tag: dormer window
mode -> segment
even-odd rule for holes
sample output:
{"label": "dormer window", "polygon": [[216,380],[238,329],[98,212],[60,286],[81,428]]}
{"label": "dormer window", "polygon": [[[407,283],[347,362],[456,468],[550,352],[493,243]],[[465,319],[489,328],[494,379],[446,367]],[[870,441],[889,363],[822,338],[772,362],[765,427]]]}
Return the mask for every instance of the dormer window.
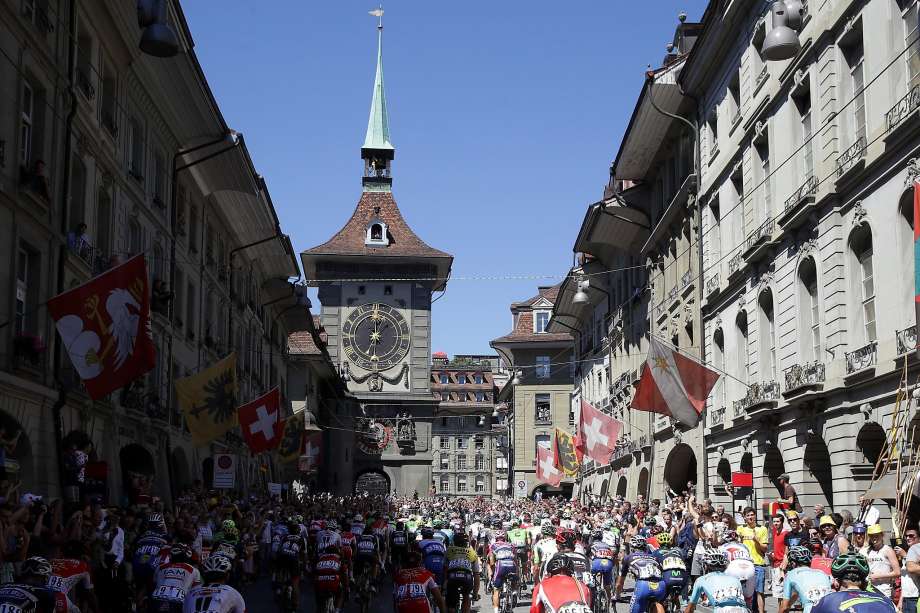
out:
{"label": "dormer window", "polygon": [[388,246],[389,242],[388,238],[387,225],[382,221],[375,219],[368,224],[366,238],[366,245],[373,246]]}
{"label": "dormer window", "polygon": [[550,311],[536,311],[534,315],[534,333],[545,333],[550,317]]}

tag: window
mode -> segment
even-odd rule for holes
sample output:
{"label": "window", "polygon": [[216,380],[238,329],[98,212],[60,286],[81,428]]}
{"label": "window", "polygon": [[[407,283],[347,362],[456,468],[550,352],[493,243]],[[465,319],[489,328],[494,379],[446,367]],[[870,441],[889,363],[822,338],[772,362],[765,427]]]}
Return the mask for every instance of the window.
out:
{"label": "window", "polygon": [[456,448],[462,450],[467,449],[467,441],[465,437],[457,437],[456,440]]}
{"label": "window", "polygon": [[776,357],[775,328],[774,305],[772,292],[768,289],[760,294],[759,301],[761,319],[760,326],[761,377],[764,381],[776,379],[776,370],[777,366]]}
{"label": "window", "polygon": [[503,455],[498,455],[496,458],[496,468],[499,470],[508,470],[508,462],[507,458]]}
{"label": "window", "polygon": [[15,307],[15,333],[20,334],[27,333],[30,316],[28,302],[30,275],[30,253],[21,247],[18,251],[16,284]]}
{"label": "window", "polygon": [[[450,448],[450,441],[449,437],[444,436],[440,436],[440,449],[444,450]],[[443,422],[442,425],[444,425]]]}
{"label": "window", "polygon": [[710,200],[709,207],[710,224],[709,235],[709,248],[708,252],[711,258],[709,266],[719,269],[722,257],[721,222],[720,203],[717,195]]}
{"label": "window", "polygon": [[459,374],[458,377],[458,383],[462,385],[467,383],[467,378],[465,374]]}
{"label": "window", "polygon": [[439,376],[439,380],[440,384],[445,385],[449,383],[449,378],[447,374],[442,372]]}
{"label": "window", "polygon": [[129,222],[129,251],[133,256],[143,251],[143,235],[141,226],[137,219],[131,219]]}
{"label": "window", "polygon": [[440,479],[440,492],[445,493],[449,491],[449,477],[446,475],[442,475]]}
{"label": "window", "polygon": [[187,333],[190,338],[194,338],[193,334],[196,327],[193,323],[197,321],[196,302],[196,293],[194,285],[190,280],[187,287],[186,304],[186,315]]}
{"label": "window", "polygon": [[550,449],[550,442],[551,438],[549,434],[537,434],[535,437],[535,448],[534,455],[533,464],[536,465],[536,447],[542,447],[546,449]]}
{"label": "window", "polygon": [[728,87],[728,93],[727,97],[729,116],[731,119],[731,129],[734,129],[741,117],[740,112],[741,108],[740,85],[740,68],[734,72]]}
{"label": "window", "polygon": [[26,168],[30,167],[32,159],[32,145],[33,135],[35,99],[32,87],[27,81],[23,81],[23,85],[21,105],[20,130],[20,163]]}
{"label": "window", "polygon": [[[71,169],[71,196],[69,216],[70,222],[70,229],[75,232],[79,224],[85,223],[85,209],[87,178],[87,174],[86,167],[79,155],[74,154],[72,157]],[[81,254],[89,246],[82,243],[79,236],[75,236],[79,243],[71,247]]]}
{"label": "window", "polygon": [[918,20],[918,3],[914,0],[899,0],[899,4],[902,5],[906,48],[910,49],[908,50],[906,59],[907,63],[908,91],[920,83],[920,39],[917,38],[920,33],[920,20]]}
{"label": "window", "polygon": [[100,252],[100,255],[107,258],[111,249],[111,226],[113,217],[112,213],[111,198],[107,192],[100,190],[98,194],[96,217],[96,227],[95,245]]}
{"label": "window", "polygon": [[483,476],[480,475],[476,477],[475,484],[475,489],[476,493],[481,493],[485,492],[485,480]]}
{"label": "window", "polygon": [[459,475],[457,479],[457,493],[465,493],[467,490],[466,485],[467,487],[467,479],[466,475]]}
{"label": "window", "polygon": [[545,333],[550,317],[550,313],[547,311],[536,311],[534,317],[534,333]]}
{"label": "window", "polygon": [[548,424],[552,423],[551,403],[551,395],[546,393],[535,394],[535,422],[538,424]]}
{"label": "window", "polygon": [[154,155],[154,187],[153,200],[156,205],[161,208],[165,208],[166,176],[165,162],[162,154],[158,150]]}
{"label": "window", "polygon": [[546,379],[550,377],[550,356],[536,356],[536,363],[535,376],[540,379]]}
{"label": "window", "polygon": [[456,466],[458,470],[467,470],[467,459],[465,455],[458,455],[456,459]]}
{"label": "window", "polygon": [[117,136],[116,109],[117,83],[115,75],[107,66],[103,72],[101,107],[101,122],[104,127],[112,137]]}
{"label": "window", "polygon": [[496,478],[496,492],[507,492],[508,488],[508,478]]}
{"label": "window", "polygon": [[449,392],[441,392],[441,400],[445,402],[451,401],[450,400],[450,396]]}
{"label": "window", "polygon": [[132,117],[129,122],[129,174],[138,181],[142,181],[143,177],[142,170],[144,166],[144,152],[145,148],[143,127],[137,118]]}
{"label": "window", "polygon": [[391,285],[385,285],[383,290],[383,294],[386,296],[391,296],[393,293],[393,286]]}
{"label": "window", "polygon": [[713,109],[706,121],[707,135],[707,141],[709,149],[709,154],[710,160],[718,154],[718,117],[717,110]]}
{"label": "window", "polygon": [[441,470],[449,470],[449,455],[441,453],[439,459],[439,465]]}
{"label": "window", "polygon": [[484,437],[480,435],[477,435],[474,440],[475,449],[480,450],[484,449]]}
{"label": "window", "polygon": [[736,353],[738,378],[745,383],[749,380],[748,322],[747,313],[743,310],[741,310],[736,319],[737,347]]}
{"label": "window", "polygon": [[480,391],[476,391],[478,392],[475,392],[475,396],[476,402],[480,402],[478,403],[484,402],[484,393]]}
{"label": "window", "polygon": [[814,174],[814,167],[812,139],[812,112],[810,92],[807,90],[803,93],[795,98],[796,105],[798,109],[800,118],[801,167],[803,182],[809,180]]}
{"label": "window", "polygon": [[756,146],[757,155],[759,162],[760,170],[760,174],[759,178],[762,183],[763,195],[762,201],[763,209],[763,213],[761,221],[765,222],[772,218],[772,201],[773,197],[772,190],[772,181],[769,150],[769,143],[765,138],[764,141]]}
{"label": "window", "polygon": [[[725,368],[724,347],[724,337],[722,329],[718,327],[713,336],[713,364],[719,372],[724,372]],[[724,377],[719,377],[713,391],[712,399],[716,407],[726,407]]]}
{"label": "window", "polygon": [[480,373],[475,373],[474,376],[474,383],[478,385],[484,384],[483,383],[483,375]]}
{"label": "window", "polygon": [[845,41],[841,41],[841,46],[849,71],[848,93],[853,100],[851,121],[849,128],[851,138],[848,145],[855,143],[860,139],[866,139],[866,111],[865,107],[866,101],[864,87],[864,51],[861,24],[851,31]]}
{"label": "window", "polygon": [[809,257],[803,260],[799,268],[799,294],[800,298],[799,311],[802,323],[800,335],[802,357],[804,361],[820,361],[822,356],[820,348],[821,344],[820,335],[820,312],[818,299],[816,266],[814,259]]}
{"label": "window", "polygon": [[861,301],[861,317],[865,342],[870,343],[877,340],[876,328],[874,279],[873,262],[873,249],[871,232],[868,226],[862,225],[854,234],[851,239],[851,247],[856,260],[857,268],[856,274],[859,284],[859,291],[858,295]]}
{"label": "window", "polygon": [[189,208],[189,236],[188,238],[189,248],[192,253],[198,253],[198,225],[199,221],[198,216],[198,208],[190,203]]}

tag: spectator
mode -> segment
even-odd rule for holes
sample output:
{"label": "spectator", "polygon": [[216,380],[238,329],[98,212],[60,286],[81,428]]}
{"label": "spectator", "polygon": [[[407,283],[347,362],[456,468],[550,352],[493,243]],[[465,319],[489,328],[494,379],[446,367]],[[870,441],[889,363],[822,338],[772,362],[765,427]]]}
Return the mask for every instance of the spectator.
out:
{"label": "spectator", "polygon": [[870,583],[880,592],[889,598],[893,596],[895,580],[901,575],[900,568],[896,555],[891,547],[884,542],[884,532],[880,524],[873,524],[866,529],[869,541],[869,548],[866,556],[869,562],[870,573],[869,578]]}
{"label": "spectator", "polygon": [[784,538],[786,549],[798,545],[807,545],[809,538],[808,529],[802,526],[801,516],[794,511],[786,511],[786,520],[789,526]]}
{"label": "spectator", "polygon": [[795,511],[799,513],[803,512],[798,496],[796,491],[790,482],[790,476],[785,473],[779,476],[778,481],[782,490],[782,496],[776,501],[787,505],[787,508]]}
{"label": "spectator", "polygon": [[771,518],[770,537],[771,548],[769,552],[769,557],[771,564],[770,580],[771,595],[778,600],[782,600],[783,588],[783,579],[786,550],[786,537],[789,533],[785,521],[786,517],[778,513]]}
{"label": "spectator", "polygon": [[767,552],[769,533],[767,528],[758,524],[756,518],[756,511],[751,507],[746,507],[743,512],[746,525],[737,527],[737,533],[748,550],[755,567],[755,596],[752,604],[759,613],[764,613],[764,596],[767,566],[765,555]]}
{"label": "spectator", "polygon": [[869,546],[867,540],[867,526],[862,522],[856,522],[852,528],[852,542],[851,547],[857,552],[865,556],[867,554]]}
{"label": "spectator", "polygon": [[918,597],[920,593],[920,539],[918,539],[918,530],[916,526],[910,526],[905,531],[905,538],[908,549],[903,555],[903,563],[901,575],[901,601],[898,606],[903,613],[916,613]]}
{"label": "spectator", "polygon": [[845,553],[849,548],[848,540],[837,532],[837,525],[830,515],[825,515],[820,518],[819,525],[819,529],[822,537],[823,551],[825,556],[832,559],[841,553]]}

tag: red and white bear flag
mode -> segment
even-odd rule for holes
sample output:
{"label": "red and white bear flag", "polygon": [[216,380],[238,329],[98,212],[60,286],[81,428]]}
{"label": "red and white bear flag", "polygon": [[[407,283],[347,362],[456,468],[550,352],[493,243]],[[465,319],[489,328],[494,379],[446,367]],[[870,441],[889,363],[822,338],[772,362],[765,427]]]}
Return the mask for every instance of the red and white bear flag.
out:
{"label": "red and white bear flag", "polygon": [[537,461],[536,475],[537,479],[554,487],[558,487],[561,482],[562,476],[562,472],[555,467],[553,453],[550,449],[542,446],[538,444],[536,449]]}
{"label": "red and white bear flag", "polygon": [[92,399],[100,399],[138,378],[154,368],[156,361],[156,351],[150,327],[150,291],[144,256],[140,254],[81,285],[62,293],[48,301],[47,306],[62,340],[63,346]]}
{"label": "red and white bear flag", "polygon": [[606,465],[610,463],[610,458],[623,426],[621,422],[595,408],[582,398],[580,408],[578,435],[578,445],[582,452],[600,465]]}
{"label": "red and white bear flag", "polygon": [[639,385],[631,404],[632,408],[667,415],[688,426],[692,427],[697,425],[708,395],[720,376],[717,372],[684,355],[652,337],[648,354]]}

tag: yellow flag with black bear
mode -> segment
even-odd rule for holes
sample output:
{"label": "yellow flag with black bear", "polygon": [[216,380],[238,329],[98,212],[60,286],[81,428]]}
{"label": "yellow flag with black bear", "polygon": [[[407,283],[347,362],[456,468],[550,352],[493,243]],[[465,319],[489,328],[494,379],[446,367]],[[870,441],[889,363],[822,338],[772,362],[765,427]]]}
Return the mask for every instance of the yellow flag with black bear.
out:
{"label": "yellow flag with black bear", "polygon": [[575,443],[575,440],[572,434],[556,427],[552,446],[553,452],[554,466],[568,477],[576,476],[582,460],[582,455]]}
{"label": "yellow flag with black bear", "polygon": [[199,373],[177,380],[175,386],[178,402],[192,436],[192,441],[195,446],[203,446],[223,435],[230,430],[238,426],[238,392],[236,372],[236,354],[232,353],[225,358]]}
{"label": "yellow flag with black bear", "polygon": [[286,464],[298,460],[302,452],[305,432],[304,412],[300,412],[285,419],[283,430],[282,439],[278,448],[278,457],[280,462]]}

